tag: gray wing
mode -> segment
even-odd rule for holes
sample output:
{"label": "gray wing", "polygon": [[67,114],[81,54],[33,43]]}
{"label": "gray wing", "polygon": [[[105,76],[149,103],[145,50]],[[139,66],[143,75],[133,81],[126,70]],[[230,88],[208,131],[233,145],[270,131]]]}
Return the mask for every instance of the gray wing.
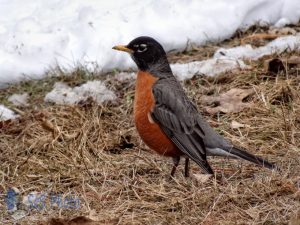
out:
{"label": "gray wing", "polygon": [[213,172],[206,159],[206,151],[204,143],[204,138],[205,134],[201,127],[199,115],[197,109],[188,99],[178,81],[174,78],[157,80],[153,87],[153,93],[155,101],[155,105],[151,115],[154,120],[161,128],[164,132],[183,153],[198,164],[206,173],[212,174]]}

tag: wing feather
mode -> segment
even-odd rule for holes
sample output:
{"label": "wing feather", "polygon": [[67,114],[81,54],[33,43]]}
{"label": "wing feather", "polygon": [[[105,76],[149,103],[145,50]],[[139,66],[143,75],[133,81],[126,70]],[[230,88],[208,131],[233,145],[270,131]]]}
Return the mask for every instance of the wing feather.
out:
{"label": "wing feather", "polygon": [[176,79],[169,78],[167,79],[158,80],[153,87],[153,93],[155,101],[155,105],[151,115],[155,122],[161,127],[164,132],[182,152],[194,161],[207,173],[213,174],[213,172],[206,159],[206,151],[203,139],[204,139],[205,134],[199,125],[198,112],[196,108],[189,100],[186,96],[182,88]]}

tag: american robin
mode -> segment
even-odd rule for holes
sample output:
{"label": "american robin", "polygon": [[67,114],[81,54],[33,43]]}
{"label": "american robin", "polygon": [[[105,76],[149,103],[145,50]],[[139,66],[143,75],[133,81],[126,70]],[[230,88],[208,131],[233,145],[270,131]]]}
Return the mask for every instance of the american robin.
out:
{"label": "american robin", "polygon": [[232,157],[246,160],[274,170],[276,166],[257,156],[251,154],[235,146],[218,134],[212,128],[204,119],[198,111],[195,105],[189,100],[180,84],[174,76],[171,69],[165,52],[163,48],[157,41],[150,37],[142,36],[133,40],[126,46],[122,45],[114,46],[113,49],[128,52],[136,64],[139,70],[137,74],[134,107],[134,119],[137,130],[140,136],[147,146],[162,155],[172,157],[174,162],[171,174],[173,177],[182,155],[186,158],[185,165],[185,177],[189,176],[189,158],[195,162],[208,174],[214,174],[207,160],[207,156],[221,156]]}

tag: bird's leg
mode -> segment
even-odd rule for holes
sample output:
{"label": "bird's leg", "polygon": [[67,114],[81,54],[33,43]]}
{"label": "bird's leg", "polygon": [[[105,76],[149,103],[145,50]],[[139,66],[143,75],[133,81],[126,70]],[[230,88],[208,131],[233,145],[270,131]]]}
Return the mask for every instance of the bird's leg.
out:
{"label": "bird's leg", "polygon": [[180,156],[177,156],[172,158],[173,160],[173,167],[171,173],[171,177],[174,177],[174,175],[176,171],[176,169],[179,164],[180,160]]}
{"label": "bird's leg", "polygon": [[184,172],[185,177],[189,177],[189,158],[186,158],[185,161],[185,174]]}

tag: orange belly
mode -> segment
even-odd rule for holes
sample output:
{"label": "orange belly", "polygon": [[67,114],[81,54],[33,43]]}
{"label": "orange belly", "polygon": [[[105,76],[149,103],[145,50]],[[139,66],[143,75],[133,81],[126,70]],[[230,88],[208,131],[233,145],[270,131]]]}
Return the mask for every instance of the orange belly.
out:
{"label": "orange belly", "polygon": [[172,141],[163,133],[158,125],[149,121],[148,115],[151,111],[154,105],[154,98],[152,92],[152,87],[154,83],[157,79],[148,73],[139,71],[137,75],[135,95],[134,108],[134,118],[136,127],[138,132],[140,136],[147,146],[158,153],[162,155],[169,156],[178,156],[183,154],[180,151]]}

